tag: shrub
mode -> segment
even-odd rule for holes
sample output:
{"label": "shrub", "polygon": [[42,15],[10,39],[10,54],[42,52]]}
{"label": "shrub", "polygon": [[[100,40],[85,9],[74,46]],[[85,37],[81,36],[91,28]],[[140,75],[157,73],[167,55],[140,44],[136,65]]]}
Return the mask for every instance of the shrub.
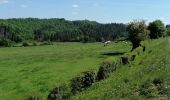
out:
{"label": "shrub", "polygon": [[71,80],[71,90],[73,94],[75,94],[81,92],[85,89],[92,85],[95,81],[95,76],[96,78],[95,73],[96,72],[90,71],[86,71],[88,72],[83,72],[80,76],[76,77]]}
{"label": "shrub", "polygon": [[148,29],[150,30],[150,34],[149,34],[151,39],[157,39],[158,38],[166,35],[166,28],[164,24],[161,20],[156,20],[150,23],[149,24]]}
{"label": "shrub", "polygon": [[33,42],[33,46],[37,46],[37,43],[35,42]]}
{"label": "shrub", "polygon": [[50,92],[47,98],[47,100],[62,100],[65,99],[63,100],[68,99],[70,98],[70,94],[67,86],[65,84],[64,86],[60,86],[55,88],[51,91]]}
{"label": "shrub", "polygon": [[110,74],[114,72],[119,65],[120,64],[119,60],[115,59],[117,60],[113,59],[108,59],[104,61],[101,65],[98,71],[97,75],[97,79],[100,80],[105,79],[110,76]]}
{"label": "shrub", "polygon": [[23,41],[22,46],[27,47],[25,46],[29,46],[29,43],[28,42],[24,42]]}
{"label": "shrub", "polygon": [[54,44],[50,41],[46,41],[41,44],[42,45],[52,45]]}
{"label": "shrub", "polygon": [[82,77],[79,76],[74,78],[71,80],[71,90],[73,94],[75,94],[83,91],[84,88],[83,87]]}
{"label": "shrub", "polygon": [[83,76],[84,74],[83,79],[84,88],[91,86],[95,81],[95,77],[96,77],[94,72],[92,71],[86,71],[88,72],[83,72]]}
{"label": "shrub", "polygon": [[130,23],[129,23],[127,27],[127,32],[129,33],[129,37],[128,37],[130,41],[131,41],[133,46],[132,50],[133,50],[138,47],[140,46],[140,42],[146,39],[147,38],[148,38],[149,31],[147,29],[147,24],[146,26],[145,21],[135,21]]}
{"label": "shrub", "polygon": [[0,37],[0,46],[9,47],[13,46],[13,42],[10,40],[4,37]]}

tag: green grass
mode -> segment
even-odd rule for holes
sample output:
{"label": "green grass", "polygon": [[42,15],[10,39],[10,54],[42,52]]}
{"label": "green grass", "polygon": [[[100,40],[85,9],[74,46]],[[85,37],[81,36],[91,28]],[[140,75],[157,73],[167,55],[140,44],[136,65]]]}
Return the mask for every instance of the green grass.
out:
{"label": "green grass", "polygon": [[123,52],[127,52],[131,49],[130,45],[125,44],[121,43],[113,43],[105,48],[101,43],[89,43],[85,44],[79,43],[55,43],[55,45],[44,46],[26,47],[0,48],[0,100],[17,100],[21,97],[25,95],[32,94],[37,94],[45,100],[50,90],[56,86],[64,83],[68,83],[70,79],[71,79],[77,75],[84,71],[90,70],[92,69],[97,70],[102,61],[108,57],[110,55],[118,56],[116,55]]}
{"label": "green grass", "polygon": [[[162,38],[157,40],[147,41],[144,42],[146,46],[146,51],[139,56],[137,57],[135,61],[128,65],[123,66],[119,69],[109,78],[105,80],[97,82],[91,87],[85,91],[72,97],[71,99],[74,100],[149,100],[147,99],[155,100],[159,100],[161,96],[164,100],[168,100],[170,97],[170,38]],[[139,90],[141,86],[146,84],[147,83],[152,83],[153,80],[158,78],[163,79],[163,85],[166,89],[167,93],[161,94],[157,94],[158,90],[154,88],[154,90],[152,87],[152,92],[148,94],[153,96],[151,97],[147,97],[147,95],[141,95]]]}

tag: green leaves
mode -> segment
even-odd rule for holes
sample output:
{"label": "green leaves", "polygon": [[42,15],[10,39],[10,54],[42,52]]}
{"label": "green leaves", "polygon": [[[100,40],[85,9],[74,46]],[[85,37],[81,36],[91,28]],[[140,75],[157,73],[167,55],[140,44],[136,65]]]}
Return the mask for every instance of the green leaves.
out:
{"label": "green leaves", "polygon": [[135,21],[130,23],[129,22],[127,29],[127,30],[129,34],[129,38],[133,45],[133,46],[132,50],[139,46],[141,41],[145,40],[148,36],[149,35],[149,31],[147,29],[147,25],[146,27],[145,21]]}
{"label": "green leaves", "polygon": [[156,39],[160,37],[165,36],[166,32],[166,30],[165,26],[161,20],[158,20],[151,22],[148,27],[148,28],[150,31],[150,38],[152,39]]}

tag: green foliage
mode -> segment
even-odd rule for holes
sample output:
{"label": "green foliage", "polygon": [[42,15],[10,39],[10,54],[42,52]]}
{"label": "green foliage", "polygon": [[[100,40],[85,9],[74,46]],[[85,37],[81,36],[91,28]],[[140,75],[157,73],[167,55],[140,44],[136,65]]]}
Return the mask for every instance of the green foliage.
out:
{"label": "green foliage", "polygon": [[126,25],[120,23],[120,24],[115,23],[109,24],[102,24],[92,21],[85,20],[81,21],[70,21],[63,19],[51,18],[53,19],[47,19],[29,18],[20,18],[16,19],[0,19],[0,35],[2,35],[9,38],[12,41],[18,42],[30,40],[42,41],[69,42],[93,42],[97,41],[101,43],[102,39],[107,40],[113,40],[120,36],[123,36],[126,31]]}
{"label": "green foliage", "polygon": [[0,37],[0,46],[9,47],[13,46],[14,43],[10,40],[4,37]]}
{"label": "green foliage", "polygon": [[144,40],[148,37],[149,31],[148,32],[147,27],[144,21],[135,21],[130,23],[129,22],[127,29],[127,30],[129,34],[129,38],[133,45],[133,46],[132,50],[138,47],[139,45],[140,47],[140,42]]}
{"label": "green foliage", "polygon": [[142,52],[143,54],[143,47],[139,46],[141,47],[138,47],[132,51],[133,54],[140,55]]}
{"label": "green foliage", "polygon": [[47,100],[68,100],[70,98],[69,87],[68,88],[65,84],[64,86],[60,86],[55,88],[51,91],[50,92],[47,98]]}
{"label": "green foliage", "polygon": [[33,46],[37,46],[38,45],[37,42],[33,42]]}
{"label": "green foliage", "polygon": [[151,22],[148,27],[148,28],[150,31],[150,38],[153,39],[157,39],[158,38],[166,35],[166,30],[165,26],[161,20],[157,20],[152,22]]}
{"label": "green foliage", "polygon": [[166,28],[168,29],[166,31],[168,36],[170,36],[170,28]]}
{"label": "green foliage", "polygon": [[80,76],[76,77],[71,80],[71,92],[74,94],[81,92],[85,89],[90,86],[95,82],[95,76],[96,78],[95,73],[96,72],[90,71],[86,71],[88,72],[83,72]]}
{"label": "green foliage", "polygon": [[98,80],[102,80],[108,78],[115,70],[116,72],[116,70],[120,64],[120,61],[118,60],[116,60],[112,58],[109,58],[107,59],[101,64],[97,74],[97,78]]}
{"label": "green foliage", "polygon": [[50,41],[45,41],[40,45],[52,45],[54,44]]}
{"label": "green foliage", "polygon": [[24,42],[23,41],[22,46],[26,47],[30,45],[29,44],[28,42]]}

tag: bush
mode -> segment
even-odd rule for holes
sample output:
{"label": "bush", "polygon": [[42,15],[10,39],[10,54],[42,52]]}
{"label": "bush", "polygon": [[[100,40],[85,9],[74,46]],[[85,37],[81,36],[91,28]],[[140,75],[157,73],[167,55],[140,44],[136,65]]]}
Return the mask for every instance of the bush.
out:
{"label": "bush", "polygon": [[100,80],[105,79],[111,75],[109,74],[111,74],[116,70],[120,63],[119,60],[112,59],[108,59],[104,61],[101,65],[98,71],[97,75],[97,79]]}
{"label": "bush", "polygon": [[128,39],[129,37],[129,39],[132,43],[133,47],[132,50],[133,50],[138,47],[140,46],[140,42],[148,38],[149,32],[147,29],[147,24],[146,26],[145,21],[135,21],[130,23],[129,23],[127,27],[127,31],[129,34]]}
{"label": "bush", "polygon": [[82,77],[79,76],[74,78],[71,80],[71,90],[73,94],[75,94],[83,91],[84,88],[83,87]]}
{"label": "bush", "polygon": [[37,46],[37,43],[35,42],[33,42],[33,46]]}
{"label": "bush", "polygon": [[46,41],[41,44],[42,45],[52,45],[54,44],[50,41]]}
{"label": "bush", "polygon": [[151,39],[157,39],[158,38],[166,35],[166,28],[164,24],[161,20],[157,20],[155,21],[154,21],[150,23],[149,24],[148,29],[150,30],[150,34],[149,34]]}
{"label": "bush", "polygon": [[4,37],[0,37],[0,46],[9,47],[13,46],[13,42],[10,40]]}
{"label": "bush", "polygon": [[51,91],[50,92],[47,98],[47,100],[62,100],[69,99],[70,98],[70,94],[67,86],[63,85],[65,86],[60,86],[55,88]]}
{"label": "bush", "polygon": [[77,77],[72,79],[71,82],[71,90],[73,94],[75,94],[81,92],[85,89],[92,85],[95,81],[95,76],[96,78],[95,73],[96,72],[90,71],[86,71],[88,72],[84,72],[79,76]]}
{"label": "bush", "polygon": [[23,41],[22,46],[27,47],[25,46],[29,46],[29,43],[28,42],[24,42]]}

